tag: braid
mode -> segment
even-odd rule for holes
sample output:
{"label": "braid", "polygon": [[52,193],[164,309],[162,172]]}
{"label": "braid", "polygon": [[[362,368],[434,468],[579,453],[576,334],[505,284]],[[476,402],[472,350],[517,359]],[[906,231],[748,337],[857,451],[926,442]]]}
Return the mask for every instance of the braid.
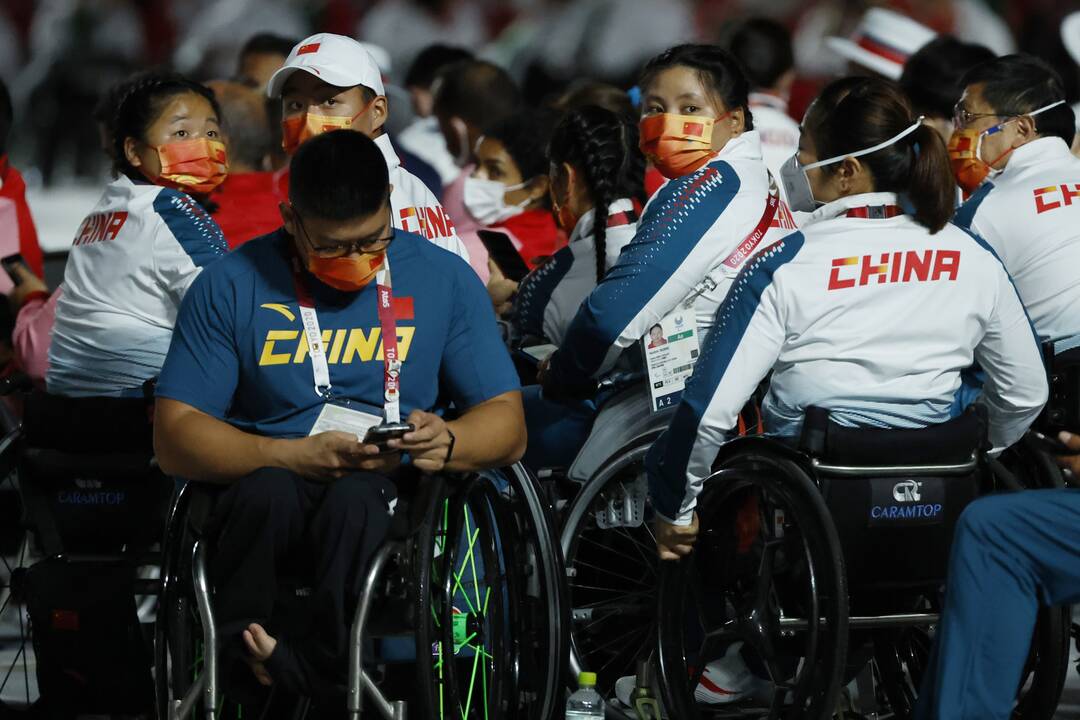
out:
{"label": "braid", "polygon": [[580,170],[594,206],[593,238],[596,258],[597,282],[601,281],[606,273],[606,229],[610,204],[619,198],[628,196],[634,182],[627,179],[635,171],[633,157],[636,152],[636,140],[632,136],[632,128],[628,122],[609,110],[593,106],[585,106],[568,114],[560,124],[552,139],[550,155],[553,163],[569,162]]}
{"label": "braid", "polygon": [[[220,119],[221,115],[219,106],[212,92],[204,86],[176,73],[153,71],[147,71],[136,75],[110,90],[106,98],[115,103],[114,113],[110,124],[106,122],[106,128],[112,135],[112,150],[114,165],[114,173],[138,176],[138,172],[126,161],[125,142],[128,137],[142,138],[160,110],[162,102],[174,96],[191,93],[204,97],[211,105]],[[105,115],[103,108],[101,115]]]}

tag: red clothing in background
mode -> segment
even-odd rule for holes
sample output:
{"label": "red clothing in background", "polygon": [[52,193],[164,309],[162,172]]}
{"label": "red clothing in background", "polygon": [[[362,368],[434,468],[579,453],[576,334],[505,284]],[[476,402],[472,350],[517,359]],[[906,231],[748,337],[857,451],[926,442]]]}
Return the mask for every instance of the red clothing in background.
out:
{"label": "red clothing in background", "polygon": [[278,185],[273,172],[254,172],[231,175],[211,194],[211,200],[219,207],[211,215],[220,227],[230,248],[234,248],[250,240],[274,231],[283,225],[278,203],[286,200],[286,195],[279,194]]}
{"label": "red clothing in background", "polygon": [[19,235],[19,250],[24,261],[34,274],[43,278],[43,254],[38,242],[36,228],[25,197],[25,183],[20,173],[8,163],[8,157],[0,155],[0,197],[11,200],[16,205]]}
{"label": "red clothing in background", "polygon": [[493,225],[491,229],[505,231],[510,235],[523,259],[531,269],[538,265],[536,261],[551,256],[559,249],[567,244],[567,237],[558,227],[550,210],[544,209],[526,210],[503,222]]}

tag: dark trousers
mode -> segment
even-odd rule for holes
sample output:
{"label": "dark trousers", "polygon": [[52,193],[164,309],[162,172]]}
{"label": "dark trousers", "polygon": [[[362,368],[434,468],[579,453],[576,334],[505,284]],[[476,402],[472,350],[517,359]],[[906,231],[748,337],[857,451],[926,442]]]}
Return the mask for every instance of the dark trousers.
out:
{"label": "dark trousers", "polygon": [[[210,525],[211,537],[217,536],[211,571],[216,590],[214,604],[226,663],[245,652],[241,633],[251,622],[263,625],[280,641],[267,667],[275,681],[289,690],[320,698],[335,698],[342,695],[346,667],[348,631],[369,561],[386,536],[390,523],[389,503],[395,496],[395,483],[385,476],[359,471],[332,482],[313,482],[281,468],[263,468],[235,482],[218,499]],[[279,588],[279,575],[284,565],[313,579],[309,627],[298,633],[270,625]]]}
{"label": "dark trousers", "polygon": [[1080,490],[1063,489],[1028,491],[996,495],[977,500],[966,509],[959,520],[951,553],[944,610],[929,669],[924,679],[915,715],[918,720],[1009,720],[1029,649],[1039,604],[1051,606],[1080,602]]}

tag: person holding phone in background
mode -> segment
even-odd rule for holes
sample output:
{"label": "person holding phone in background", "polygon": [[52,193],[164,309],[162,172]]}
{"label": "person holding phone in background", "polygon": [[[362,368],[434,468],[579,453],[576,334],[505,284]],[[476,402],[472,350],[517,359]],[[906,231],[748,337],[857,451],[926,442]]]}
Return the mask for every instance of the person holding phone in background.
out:
{"label": "person holding phone in background", "polygon": [[[366,564],[387,532],[396,484],[416,482],[419,472],[465,471],[510,465],[524,453],[525,429],[518,380],[483,286],[466,261],[418,235],[391,227],[388,173],[378,145],[361,133],[334,130],[305,142],[292,159],[289,201],[281,205],[282,229],[249,242],[206,270],[186,296],[157,389],[155,449],[166,474],[227,484],[211,523],[219,548],[212,569],[220,631],[232,659],[245,659],[259,681],[328,700],[343,696],[347,626]],[[313,593],[313,631],[300,636],[258,624],[272,615],[277,564],[304,536],[317,577]],[[449,398],[460,415],[449,422],[434,411],[440,398]],[[403,433],[390,426],[404,419],[413,429]],[[323,340],[310,347],[307,337]]]}

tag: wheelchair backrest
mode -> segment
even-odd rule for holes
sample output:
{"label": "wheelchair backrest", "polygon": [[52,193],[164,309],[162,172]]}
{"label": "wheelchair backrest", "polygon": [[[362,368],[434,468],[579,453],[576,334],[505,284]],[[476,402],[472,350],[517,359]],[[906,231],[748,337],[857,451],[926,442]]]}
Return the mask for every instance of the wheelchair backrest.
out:
{"label": "wheelchair backrest", "polygon": [[1076,348],[1051,357],[1049,361],[1049,395],[1047,403],[1035,424],[1036,428],[1045,434],[1052,436],[1063,430],[1074,432],[1080,427],[1080,348]]}
{"label": "wheelchair backrest", "polygon": [[802,441],[836,526],[845,555],[849,584],[854,588],[898,588],[931,587],[943,581],[954,528],[961,512],[978,494],[982,485],[980,456],[985,447],[985,419],[974,410],[943,424],[921,429],[891,430],[843,427],[828,421],[828,414],[816,409],[808,413]]}
{"label": "wheelchair backrest", "polygon": [[675,407],[656,413],[651,413],[649,388],[642,382],[621,391],[604,404],[596,418],[589,436],[570,468],[568,475],[571,480],[585,482],[596,473],[603,464],[609,460],[614,452],[629,445],[638,439],[666,428],[670,422]]}
{"label": "wheelchair backrest", "polygon": [[98,398],[67,398],[36,391],[25,398],[22,436],[17,447],[20,487],[30,524],[36,531],[47,554],[114,552],[124,545],[153,543],[160,537],[173,484],[155,467],[149,405],[143,399]]}

